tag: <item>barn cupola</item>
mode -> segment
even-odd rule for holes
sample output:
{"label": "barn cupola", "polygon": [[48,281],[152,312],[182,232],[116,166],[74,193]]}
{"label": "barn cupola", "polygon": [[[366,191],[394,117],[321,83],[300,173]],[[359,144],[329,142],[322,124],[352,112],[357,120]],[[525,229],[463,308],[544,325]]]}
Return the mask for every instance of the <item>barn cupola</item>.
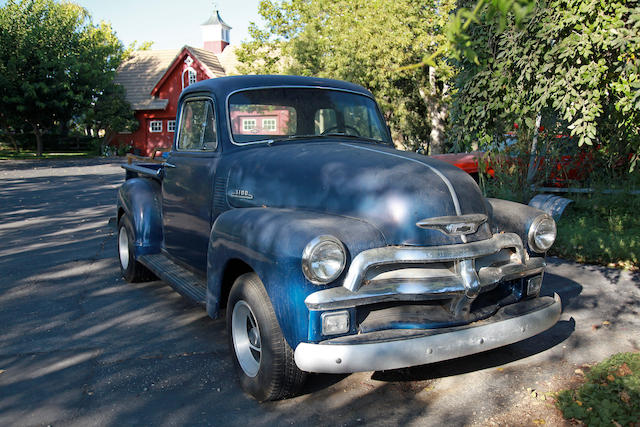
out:
{"label": "barn cupola", "polygon": [[229,25],[224,22],[220,16],[219,10],[216,7],[211,17],[201,25],[204,48],[205,49],[217,54],[221,53],[229,44],[229,35],[231,28]]}

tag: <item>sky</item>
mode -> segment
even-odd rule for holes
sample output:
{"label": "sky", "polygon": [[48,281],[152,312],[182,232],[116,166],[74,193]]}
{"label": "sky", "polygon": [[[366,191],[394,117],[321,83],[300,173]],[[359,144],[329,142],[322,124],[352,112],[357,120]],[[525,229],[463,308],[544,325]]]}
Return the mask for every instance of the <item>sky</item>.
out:
{"label": "sky", "polygon": [[231,44],[240,44],[241,40],[249,40],[248,29],[250,21],[260,22],[258,12],[259,0],[181,0],[75,0],[74,2],[88,9],[95,24],[103,20],[111,23],[113,29],[126,47],[132,42],[153,41],[152,49],[177,49],[185,45],[202,47],[202,42],[200,25],[211,16],[216,4],[224,22],[231,26],[230,37]]}

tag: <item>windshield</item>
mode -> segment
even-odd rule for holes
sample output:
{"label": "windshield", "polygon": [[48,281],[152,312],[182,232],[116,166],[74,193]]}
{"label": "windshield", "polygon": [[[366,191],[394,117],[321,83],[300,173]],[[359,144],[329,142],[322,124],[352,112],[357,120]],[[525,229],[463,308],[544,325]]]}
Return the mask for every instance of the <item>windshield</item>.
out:
{"label": "windshield", "polygon": [[313,88],[270,88],[240,91],[229,97],[229,116],[234,143],[240,143],[286,139],[300,137],[307,137],[340,135],[367,139],[385,143],[390,142],[387,129],[375,103],[371,98],[354,93],[337,90]]}

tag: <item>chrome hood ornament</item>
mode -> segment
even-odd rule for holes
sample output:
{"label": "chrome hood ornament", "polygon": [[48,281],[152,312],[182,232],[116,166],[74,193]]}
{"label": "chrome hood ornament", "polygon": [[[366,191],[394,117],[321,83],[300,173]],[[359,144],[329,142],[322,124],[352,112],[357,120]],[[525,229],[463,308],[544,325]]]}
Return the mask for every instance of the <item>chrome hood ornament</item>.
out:
{"label": "chrome hood ornament", "polygon": [[428,218],[419,221],[415,224],[420,228],[429,229],[434,229],[440,231],[446,235],[453,236],[459,236],[463,235],[474,234],[482,224],[486,222],[488,218],[487,215],[481,214],[466,214],[468,215],[452,216],[447,216]]}

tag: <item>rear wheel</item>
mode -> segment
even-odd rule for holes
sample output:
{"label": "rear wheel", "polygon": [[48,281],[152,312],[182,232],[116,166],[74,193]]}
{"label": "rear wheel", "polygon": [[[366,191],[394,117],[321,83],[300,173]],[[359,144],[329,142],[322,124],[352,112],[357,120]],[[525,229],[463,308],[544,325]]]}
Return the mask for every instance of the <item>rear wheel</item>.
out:
{"label": "rear wheel", "polygon": [[134,250],[134,236],[135,236],[131,222],[126,214],[120,218],[118,225],[118,232],[117,241],[119,261],[122,276],[129,282],[139,282],[153,279],[152,273],[135,259]]}
{"label": "rear wheel", "polygon": [[264,286],[255,273],[248,273],[239,277],[235,282],[230,293],[227,309],[227,329],[230,348],[234,356],[234,362],[243,390],[259,401],[277,400],[295,395],[304,382],[305,373],[297,368],[295,364],[293,351],[284,338]]}

